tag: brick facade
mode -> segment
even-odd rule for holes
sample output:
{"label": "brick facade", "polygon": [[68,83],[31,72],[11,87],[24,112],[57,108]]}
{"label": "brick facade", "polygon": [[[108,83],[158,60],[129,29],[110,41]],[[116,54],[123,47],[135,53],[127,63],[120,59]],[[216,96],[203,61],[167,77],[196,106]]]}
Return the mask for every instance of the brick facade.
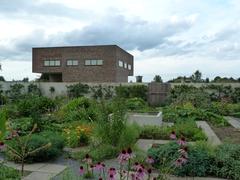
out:
{"label": "brick facade", "polygon": [[[133,64],[133,56],[125,51],[119,47],[115,45],[103,45],[101,46],[83,46],[61,47],[53,47],[33,48],[32,55],[33,66],[32,67],[32,71],[36,73],[41,73],[49,75],[49,81],[75,82],[128,82],[128,76],[132,76],[134,67]],[[44,66],[44,61],[47,59],[55,59],[60,60],[60,66]],[[85,60],[103,60],[103,65],[93,65],[89,66],[85,65]],[[67,66],[67,61],[68,59],[78,60],[78,65],[74,66]],[[119,59],[128,65],[126,66],[131,66],[131,70],[119,66]]]}

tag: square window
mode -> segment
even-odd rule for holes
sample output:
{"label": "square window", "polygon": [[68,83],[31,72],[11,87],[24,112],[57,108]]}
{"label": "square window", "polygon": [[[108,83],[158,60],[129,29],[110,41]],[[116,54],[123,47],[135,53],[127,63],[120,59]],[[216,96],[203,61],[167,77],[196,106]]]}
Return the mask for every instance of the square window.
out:
{"label": "square window", "polygon": [[78,60],[73,60],[72,63],[73,66],[77,66],[78,64]]}
{"label": "square window", "polygon": [[119,59],[119,67],[123,67],[123,61],[120,61]]}
{"label": "square window", "polygon": [[55,66],[55,61],[54,60],[50,60],[49,62],[49,66]]}
{"label": "square window", "polygon": [[97,60],[91,60],[91,65],[97,65]]}
{"label": "square window", "polygon": [[85,65],[91,65],[91,60],[85,60]]}
{"label": "square window", "polygon": [[72,60],[67,60],[67,66],[72,66],[73,64]]}
{"label": "square window", "polygon": [[50,62],[47,60],[44,61],[44,66],[49,66]]}
{"label": "square window", "polygon": [[97,60],[97,65],[103,65],[103,60]]}
{"label": "square window", "polygon": [[55,60],[55,66],[60,66],[60,60]]}

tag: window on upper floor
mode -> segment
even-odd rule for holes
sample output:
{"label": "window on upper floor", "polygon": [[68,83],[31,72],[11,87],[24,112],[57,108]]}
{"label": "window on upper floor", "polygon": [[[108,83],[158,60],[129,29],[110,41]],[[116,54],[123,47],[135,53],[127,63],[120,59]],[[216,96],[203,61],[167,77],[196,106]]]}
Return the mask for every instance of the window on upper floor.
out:
{"label": "window on upper floor", "polygon": [[131,70],[132,68],[132,67],[129,63],[128,65],[128,70]]}
{"label": "window on upper floor", "polygon": [[90,60],[85,60],[85,65],[88,66],[96,66],[103,65],[103,60],[99,59],[100,60],[94,59]]}
{"label": "window on upper floor", "polygon": [[60,66],[61,64],[60,60],[58,59],[48,59],[44,60],[44,66],[52,66],[52,67],[56,66]]}
{"label": "window on upper floor", "polygon": [[127,69],[127,63],[124,63],[124,68]]}
{"label": "window on upper floor", "polygon": [[78,60],[67,60],[67,66],[78,66]]}
{"label": "window on upper floor", "polygon": [[119,67],[123,67],[123,61],[119,60]]}

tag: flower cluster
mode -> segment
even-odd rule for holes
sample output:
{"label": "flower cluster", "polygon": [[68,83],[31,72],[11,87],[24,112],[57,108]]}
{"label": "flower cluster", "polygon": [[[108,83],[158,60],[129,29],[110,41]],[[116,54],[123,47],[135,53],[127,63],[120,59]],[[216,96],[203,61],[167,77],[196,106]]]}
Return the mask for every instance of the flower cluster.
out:
{"label": "flower cluster", "polygon": [[180,155],[176,161],[175,162],[175,166],[177,167],[181,167],[185,164],[187,163],[188,159],[188,151],[186,139],[184,136],[182,136],[177,140],[177,139],[177,137],[175,131],[172,131],[170,135],[170,139],[172,140],[176,140],[180,147],[180,149],[178,151]]}
{"label": "flower cluster", "polygon": [[[86,177],[94,177],[94,175],[97,175],[99,180],[115,180],[119,179],[121,180],[125,179],[138,180],[142,180],[146,179],[150,180],[152,173],[152,164],[154,163],[154,159],[150,156],[149,155],[145,161],[147,164],[146,168],[143,164],[136,162],[135,162],[132,167],[131,160],[133,159],[134,155],[130,147],[129,149],[124,150],[119,154],[118,158],[120,167],[119,170],[115,169],[114,167],[106,168],[105,164],[101,162],[99,162],[95,164],[92,163],[92,160],[91,158],[87,153],[84,160],[82,161],[86,163],[85,169],[84,166],[80,166],[79,173],[81,176]],[[151,178],[154,179],[156,178]]]}

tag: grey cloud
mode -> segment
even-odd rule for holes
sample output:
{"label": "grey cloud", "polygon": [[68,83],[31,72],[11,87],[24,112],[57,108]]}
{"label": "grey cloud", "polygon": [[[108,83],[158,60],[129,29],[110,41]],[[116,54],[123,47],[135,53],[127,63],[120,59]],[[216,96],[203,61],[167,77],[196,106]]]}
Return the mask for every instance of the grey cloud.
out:
{"label": "grey cloud", "polygon": [[67,7],[61,4],[57,3],[44,2],[40,2],[36,0],[30,1],[32,0],[1,0],[0,3],[0,15],[5,17],[6,18],[14,17],[15,18],[22,18],[23,16],[29,18],[34,15],[43,16],[49,16],[64,17],[68,17],[76,19],[83,18],[90,15],[90,14],[85,11],[77,9]]}

